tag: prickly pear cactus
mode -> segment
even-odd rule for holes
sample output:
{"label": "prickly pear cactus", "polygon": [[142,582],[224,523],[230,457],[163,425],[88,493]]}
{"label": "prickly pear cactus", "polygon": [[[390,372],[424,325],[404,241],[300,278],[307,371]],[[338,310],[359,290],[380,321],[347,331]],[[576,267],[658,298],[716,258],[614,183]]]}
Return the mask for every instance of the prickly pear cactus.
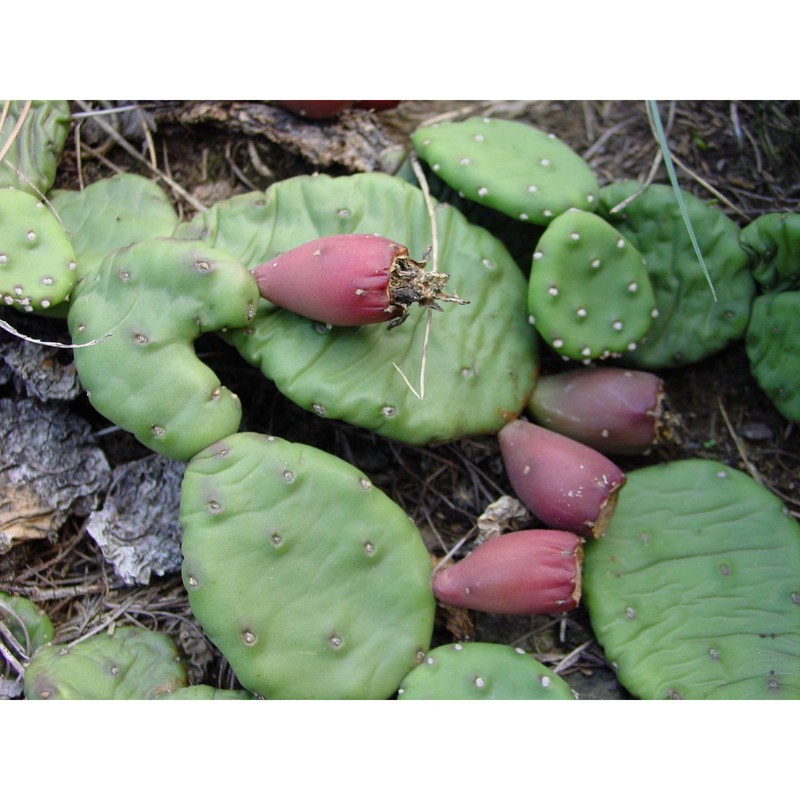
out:
{"label": "prickly pear cactus", "polygon": [[746,333],[745,344],[752,374],[759,385],[786,419],[800,423],[800,290],[759,295],[753,302],[750,321]]}
{"label": "prickly pear cactus", "polygon": [[645,699],[800,699],[800,527],[775,496],[744,473],[714,461],[693,459],[631,470],[604,538],[587,543],[584,564],[584,596],[593,629],[621,683],[635,696]]}
{"label": "prickly pear cactus", "polygon": [[259,296],[255,280],[245,267],[226,253],[196,241],[155,239],[115,251],[106,258],[98,269],[77,285],[67,319],[74,343],[98,342],[94,345],[74,349],[76,369],[94,407],[111,421],[135,435],[146,447],[176,460],[187,460],[210,444],[239,429],[242,404],[196,356],[192,343],[201,333],[245,325],[252,319]]}
{"label": "prickly pear cactus", "polygon": [[175,645],[165,634],[135,627],[114,628],[113,633],[101,632],[70,647],[51,643],[39,648],[32,657],[25,671],[24,690],[27,699],[67,700],[72,699],[96,700],[154,699],[186,685],[186,674]]}
{"label": "prickly pear cactus", "polygon": [[574,700],[577,696],[566,682],[524,650],[501,644],[481,642],[470,642],[439,646],[428,653],[423,662],[405,677],[398,692],[398,700]]}
{"label": "prickly pear cactus", "polygon": [[[446,288],[469,301],[469,305],[446,304],[441,312],[413,308],[404,323],[389,331],[382,324],[354,328],[328,327],[262,302],[254,322],[230,337],[239,350],[297,404],[323,417],[337,418],[397,440],[420,444],[494,432],[519,413],[532,389],[538,369],[537,338],[527,321],[524,277],[499,240],[468,222],[454,209],[441,205],[436,210],[439,249],[438,270],[451,276]],[[420,190],[395,177],[377,172],[337,178],[301,176],[274,184],[264,193],[249,193],[218,204],[177,230],[177,236],[202,238],[212,245],[226,249],[252,268],[279,253],[322,236],[344,233],[377,233],[405,245],[413,257],[420,258],[433,239],[425,199]],[[419,400],[421,367],[428,314],[432,314],[423,399]]]}
{"label": "prickly pear cactus", "polygon": [[67,101],[34,100],[28,106],[26,101],[0,101],[0,151],[6,151],[0,162],[0,188],[12,187],[28,192],[40,198],[47,193],[54,183],[56,172],[70,124],[70,111]]}
{"label": "prickly pear cactus", "polygon": [[239,433],[222,440],[196,456],[188,466],[182,487],[181,522],[185,530],[183,578],[194,614],[213,643],[220,649],[244,687],[269,699],[388,699],[429,647],[435,609],[429,556],[418,532],[406,514],[354,467],[321,450],[253,433]]}
{"label": "prickly pear cactus", "polygon": [[598,212],[641,252],[645,259],[659,313],[645,339],[622,359],[627,364],[645,369],[676,367],[698,361],[720,350],[732,341],[744,336],[756,284],[748,268],[748,257],[739,243],[739,227],[718,209],[687,193],[682,193],[693,228],[717,296],[715,301],[695,252],[672,187],[654,183],[622,209],[612,213],[616,206],[642,189],[639,183],[631,181],[607,185],[601,190]]}
{"label": "prickly pear cactus", "polygon": [[543,233],[534,252],[529,282],[528,303],[531,319],[545,342],[564,358],[587,361],[632,351],[646,334],[658,313],[647,270],[640,252],[602,218],[588,211],[572,210],[556,218]]}
{"label": "prickly pear cactus", "polygon": [[255,695],[244,690],[230,689],[219,689],[208,685],[198,684],[195,685],[180,687],[169,693],[160,695],[154,699],[165,700],[249,700],[256,699]]}
{"label": "prickly pear cactus", "polygon": [[0,189],[0,297],[4,303],[27,311],[48,309],[64,301],[72,290],[75,283],[76,257],[71,243],[58,221],[42,201],[30,194],[16,189]]}
{"label": "prickly pear cactus", "polygon": [[596,205],[599,188],[597,178],[590,166],[566,144],[555,136],[527,124],[510,120],[474,117],[458,122],[445,122],[419,129],[412,134],[411,140],[419,156],[425,160],[438,177],[469,199],[500,211],[519,220],[544,225],[570,208],[592,210]]}
{"label": "prickly pear cactus", "polygon": [[796,287],[800,282],[800,214],[790,213],[770,213],[757,218],[742,229],[740,235],[741,246],[750,257],[750,268],[757,283],[766,291],[781,291]]}
{"label": "prickly pear cactus", "polygon": [[[41,646],[53,640],[55,636],[53,624],[47,615],[28,598],[13,595],[0,591],[0,622],[15,639],[28,656]],[[4,637],[0,636],[0,642]]]}
{"label": "prickly pear cactus", "polygon": [[95,181],[81,191],[63,190],[53,191],[49,198],[56,213],[64,226],[76,252],[78,278],[94,271],[108,254],[121,247],[159,237],[169,237],[178,223],[178,215],[165,192],[153,181],[133,173],[122,173],[109,178]]}

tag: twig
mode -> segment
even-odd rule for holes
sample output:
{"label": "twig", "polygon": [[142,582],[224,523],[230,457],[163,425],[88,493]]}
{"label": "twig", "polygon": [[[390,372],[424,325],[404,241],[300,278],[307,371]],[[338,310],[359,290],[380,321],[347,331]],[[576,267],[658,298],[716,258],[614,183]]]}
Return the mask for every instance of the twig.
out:
{"label": "twig", "polygon": [[[148,167],[153,173],[170,186],[172,190],[192,206],[196,211],[205,212],[207,208],[176,182],[145,158],[122,136],[111,126],[100,117],[95,119],[96,123],[128,153],[138,161]],[[83,101],[74,101],[89,114],[93,111],[90,106]]]}

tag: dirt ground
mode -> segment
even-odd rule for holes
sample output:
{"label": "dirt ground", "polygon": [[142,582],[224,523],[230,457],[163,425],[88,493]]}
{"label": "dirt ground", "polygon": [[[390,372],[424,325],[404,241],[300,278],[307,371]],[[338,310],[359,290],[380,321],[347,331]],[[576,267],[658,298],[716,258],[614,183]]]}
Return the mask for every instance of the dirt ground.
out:
{"label": "dirt ground", "polygon": [[[56,186],[74,189],[123,169],[156,178],[171,195],[183,219],[223,197],[268,186],[278,179],[318,171],[336,175],[397,165],[413,128],[431,118],[488,114],[526,121],[557,134],[591,164],[603,183],[628,179],[647,180],[655,164],[654,180],[667,182],[643,101],[405,101],[395,110],[322,123],[303,122],[263,103],[140,102],[110,129],[93,124],[90,116],[76,118],[61,163]],[[203,337],[197,350],[232,391],[247,399],[242,429],[274,432],[290,440],[312,444],[356,464],[411,515],[433,549],[464,537],[488,504],[503,493],[511,494],[493,436],[422,448],[392,442],[340,422],[321,419],[298,408],[217,337]],[[70,642],[113,624],[137,624],[173,635],[190,669],[190,680],[230,688],[238,685],[230,668],[204,637],[192,616],[179,574],[153,575],[148,584],[130,586],[121,581],[85,529],[87,511],[78,509],[67,516],[50,537],[21,542],[0,556],[0,590],[29,596],[53,619],[58,641]],[[706,200],[714,199],[739,226],[768,211],[800,211],[800,103],[759,101],[661,102],[660,109],[683,188]],[[701,454],[750,472],[782,499],[795,517],[800,516],[800,433],[780,415],[751,378],[744,349],[739,342],[699,364],[664,372],[673,436],[645,456],[616,460],[623,469]],[[509,643],[532,651],[586,698],[626,698],[592,633],[584,610],[561,616],[514,617],[476,613],[438,613],[433,645],[463,639]],[[114,429],[80,396],[54,402],[86,421],[113,468],[148,455],[130,435]],[[37,337],[67,341],[64,320],[38,320]],[[22,402],[28,393],[17,380],[0,384],[0,397]],[[150,500],[174,514],[175,496],[153,491]],[[13,681],[15,670],[0,657],[0,674]],[[59,351],[50,358],[68,370],[70,355]],[[73,104],[76,115],[101,103]],[[20,317],[4,310],[3,319],[16,322]],[[544,354],[543,369],[558,368]]]}

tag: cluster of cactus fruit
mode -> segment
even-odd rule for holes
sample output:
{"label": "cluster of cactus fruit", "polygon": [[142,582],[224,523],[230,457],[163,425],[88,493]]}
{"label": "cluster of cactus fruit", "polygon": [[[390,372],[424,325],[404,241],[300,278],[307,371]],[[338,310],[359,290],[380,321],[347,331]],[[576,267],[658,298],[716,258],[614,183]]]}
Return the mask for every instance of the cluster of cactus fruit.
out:
{"label": "cluster of cactus fruit", "polygon": [[[765,216],[741,232],[722,212],[686,194],[686,204],[717,295],[712,297],[669,186],[601,185],[589,165],[557,137],[516,121],[476,118],[418,129],[410,144],[435,176],[464,198],[530,224],[537,238],[526,271],[521,269],[502,242],[450,203],[430,207],[424,188],[394,175],[302,176],[225,200],[183,223],[157,185],[133,174],[102,180],[81,191],[49,191],[70,116],[60,105],[6,105],[5,118],[30,128],[35,153],[8,148],[0,176],[0,292],[7,306],[66,315],[81,383],[97,411],[159,454],[187,463],[181,491],[183,579],[193,614],[237,675],[241,692],[189,685],[173,644],[159,633],[124,627],[65,647],[46,630],[25,653],[25,696],[32,698],[99,697],[162,698],[575,698],[567,682],[527,653],[501,644],[469,642],[431,648],[436,604],[502,614],[562,614],[585,600],[595,632],[627,689],[638,697],[800,697],[800,529],[771,494],[731,467],[699,460],[623,472],[610,458],[646,452],[658,442],[664,385],[653,371],[699,361],[745,335],[755,377],[788,419],[800,420],[797,338],[800,226],[794,215]],[[240,431],[242,403],[196,355],[193,344],[205,332],[218,332],[299,407],[419,446],[480,435],[496,436],[509,484],[540,526],[493,536],[435,566],[413,521],[359,469],[327,452],[274,436]],[[540,376],[540,341],[572,365],[563,371]],[[428,379],[423,396],[409,381],[424,353]],[[758,577],[767,568],[775,573],[768,594]],[[744,607],[757,608],[741,631]],[[674,567],[691,559],[690,573]]]}

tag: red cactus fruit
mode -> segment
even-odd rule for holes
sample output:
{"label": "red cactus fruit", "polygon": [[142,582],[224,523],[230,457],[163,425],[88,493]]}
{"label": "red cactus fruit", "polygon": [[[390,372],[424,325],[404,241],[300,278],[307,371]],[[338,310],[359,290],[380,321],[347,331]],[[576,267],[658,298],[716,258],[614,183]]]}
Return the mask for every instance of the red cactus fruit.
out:
{"label": "red cactus fruit", "polygon": [[541,377],[535,387],[528,408],[536,423],[574,439],[607,454],[641,454],[655,444],[663,425],[664,384],[661,378],[649,372],[607,366],[574,369]]}
{"label": "red cactus fruit", "polygon": [[498,437],[508,477],[520,501],[539,519],[546,525],[594,538],[602,537],[615,506],[618,492],[626,480],[623,472],[607,458],[596,450],[563,435],[518,418],[502,428]]}
{"label": "red cactus fruit", "polygon": [[353,326],[386,321],[391,328],[403,322],[412,303],[441,310],[438,301],[465,303],[457,296],[444,294],[443,288],[449,277],[446,273],[425,272],[425,263],[412,260],[406,247],[391,240],[377,235],[352,233],[328,236],[302,244],[254,268],[253,272],[262,296],[281,307],[314,320],[337,326]]}
{"label": "red cactus fruit", "polygon": [[493,613],[526,614],[543,614],[570,611],[578,605],[581,592],[581,566],[583,551],[580,537],[568,531],[543,529],[519,531],[488,539],[462,560],[434,575],[433,590],[438,600],[444,604]]}
{"label": "red cactus fruit", "polygon": [[360,100],[355,103],[355,108],[370,110],[378,112],[390,110],[394,109],[399,105],[400,101],[394,100]]}
{"label": "red cactus fruit", "polygon": [[299,116],[309,119],[320,120],[333,118],[339,115],[343,111],[353,106],[354,101],[344,100],[281,100],[275,101],[275,104]]}

